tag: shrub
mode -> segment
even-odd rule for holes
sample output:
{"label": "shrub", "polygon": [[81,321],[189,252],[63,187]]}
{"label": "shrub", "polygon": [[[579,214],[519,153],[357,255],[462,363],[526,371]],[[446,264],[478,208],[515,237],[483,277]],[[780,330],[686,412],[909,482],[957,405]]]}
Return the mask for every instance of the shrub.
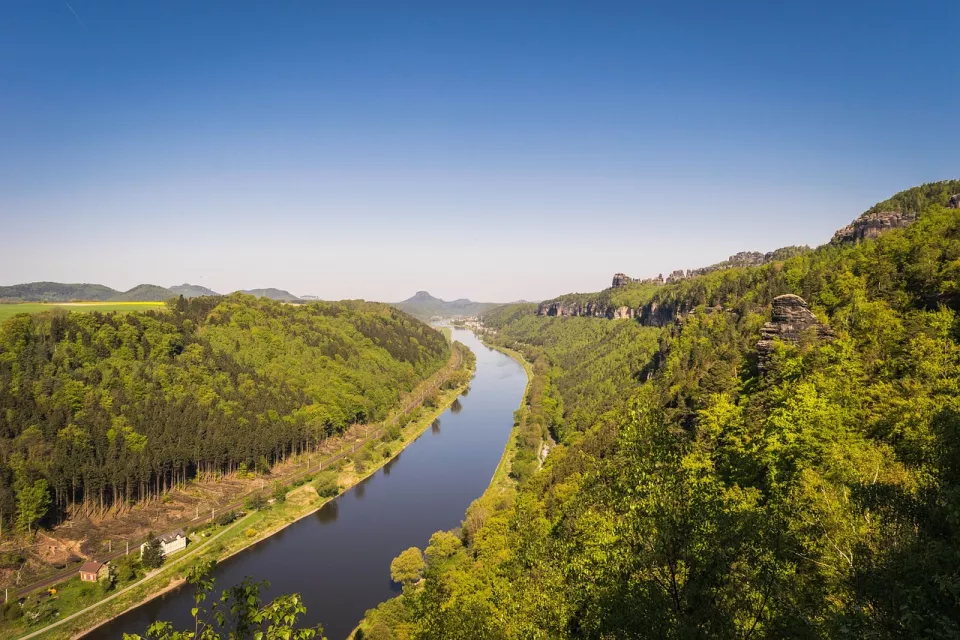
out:
{"label": "shrub", "polygon": [[142,567],[140,559],[136,554],[129,554],[119,559],[113,563],[114,573],[118,582],[123,583],[135,581],[139,576],[142,571]]}
{"label": "shrub", "polygon": [[15,600],[2,604],[2,614],[4,620],[12,622],[20,619],[23,615],[23,611],[19,602]]}
{"label": "shrub", "polygon": [[340,493],[339,476],[338,470],[333,469],[329,469],[318,474],[314,482],[314,487],[320,497],[327,498],[334,497]]}
{"label": "shrub", "polygon": [[258,511],[264,509],[267,504],[266,497],[258,493],[246,497],[245,502],[245,507],[248,509]]}
{"label": "shrub", "polygon": [[406,584],[417,582],[420,578],[424,569],[425,565],[422,553],[417,547],[412,547],[405,550],[392,561],[390,567],[391,577],[394,582]]}
{"label": "shrub", "polygon": [[148,569],[155,569],[160,567],[164,561],[164,555],[161,548],[159,539],[154,538],[151,533],[151,538],[141,553],[141,562],[142,566]]}
{"label": "shrub", "polygon": [[217,516],[215,523],[220,526],[225,526],[230,524],[237,519],[238,515],[235,511],[228,511]]}

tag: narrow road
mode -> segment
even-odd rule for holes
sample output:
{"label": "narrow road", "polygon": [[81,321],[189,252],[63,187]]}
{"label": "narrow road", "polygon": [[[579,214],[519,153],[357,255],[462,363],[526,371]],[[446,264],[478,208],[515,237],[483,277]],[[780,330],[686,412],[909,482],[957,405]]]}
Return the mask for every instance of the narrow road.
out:
{"label": "narrow road", "polygon": [[[320,471],[342,458],[354,452],[360,447],[379,438],[389,426],[393,425],[400,417],[409,413],[421,404],[428,393],[438,388],[451,374],[462,366],[462,357],[459,350],[451,346],[451,357],[447,365],[425,381],[426,386],[412,393],[410,401],[397,413],[372,433],[343,451],[320,461],[315,465],[286,478],[285,482],[290,483],[304,476]],[[53,585],[76,575],[79,564],[40,579],[12,593],[17,598],[24,597],[33,592]],[[259,494],[267,497],[270,492],[266,490],[255,490],[240,497],[237,501],[218,508],[218,512],[222,513],[242,509],[247,498]],[[172,532],[189,525],[200,525],[213,520],[212,514],[184,521],[168,532]],[[105,562],[117,559],[126,555],[124,550],[100,556],[99,562]],[[138,548],[141,543],[131,544],[131,548]]]}
{"label": "narrow road", "polygon": [[152,573],[147,575],[128,586],[89,606],[65,617],[40,629],[19,637],[18,640],[27,640],[48,632],[65,623],[89,612],[113,600],[134,588],[142,586],[143,582],[166,570],[194,557],[196,553],[205,548],[215,540],[243,522],[246,518],[242,518],[233,524],[227,527],[212,537],[180,557]]}

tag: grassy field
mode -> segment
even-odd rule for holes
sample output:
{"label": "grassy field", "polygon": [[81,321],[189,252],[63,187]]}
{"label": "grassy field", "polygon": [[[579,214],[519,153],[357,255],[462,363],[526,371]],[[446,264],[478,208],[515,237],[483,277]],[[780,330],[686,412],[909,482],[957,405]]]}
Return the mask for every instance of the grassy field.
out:
{"label": "grassy field", "polygon": [[16,303],[0,304],[0,323],[14,315],[24,313],[32,314],[57,309],[62,309],[68,311],[86,312],[97,311],[102,313],[115,312],[125,313],[155,309],[161,309],[165,307],[165,302],[78,302],[74,303]]}

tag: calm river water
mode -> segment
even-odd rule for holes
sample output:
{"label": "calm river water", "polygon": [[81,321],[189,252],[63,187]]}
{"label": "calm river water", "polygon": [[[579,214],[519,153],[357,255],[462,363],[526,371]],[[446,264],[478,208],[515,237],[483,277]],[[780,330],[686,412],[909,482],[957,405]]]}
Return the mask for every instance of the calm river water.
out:
{"label": "calm river water", "polygon": [[[344,639],[369,609],[400,591],[390,580],[389,561],[409,546],[424,548],[432,532],[458,526],[468,505],[485,490],[498,463],[512,426],[512,414],[521,402],[527,378],[521,366],[510,358],[486,347],[469,331],[453,330],[453,337],[469,346],[477,356],[477,369],[468,394],[444,412],[437,423],[376,474],[313,514],[215,567],[216,594],[247,576],[271,582],[265,600],[285,593],[300,592],[308,609],[306,623],[322,623],[330,640]],[[87,639],[121,638],[123,632],[142,633],[153,620],[172,620],[178,629],[191,628],[192,589],[186,588],[164,595],[89,633]]]}

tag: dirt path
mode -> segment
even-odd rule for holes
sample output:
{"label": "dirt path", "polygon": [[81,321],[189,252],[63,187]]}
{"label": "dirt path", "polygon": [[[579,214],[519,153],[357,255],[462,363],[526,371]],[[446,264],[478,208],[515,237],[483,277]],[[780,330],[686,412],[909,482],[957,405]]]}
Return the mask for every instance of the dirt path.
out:
{"label": "dirt path", "polygon": [[225,528],[215,535],[168,564],[105,598],[85,608],[31,633],[19,637],[18,640],[27,640],[48,632],[67,622],[87,613],[113,600],[134,588],[142,586],[143,582],[166,570],[192,558],[196,553],[204,549],[215,540],[240,524],[246,518],[242,518],[232,525]]}
{"label": "dirt path", "polygon": [[[287,483],[322,470],[341,459],[351,454],[369,442],[379,439],[387,429],[401,417],[421,405],[427,394],[438,388],[452,373],[462,366],[462,357],[458,349],[451,347],[451,357],[446,365],[421,384],[420,388],[414,391],[399,411],[393,414],[391,418],[371,432],[372,425],[362,425],[352,431],[353,435],[363,434],[351,443],[345,442],[339,452],[320,460],[314,464],[307,463],[306,467],[287,475],[277,477]],[[215,513],[206,513],[190,519],[172,523],[155,535],[176,531],[184,527],[202,525],[214,519],[216,514],[242,509],[247,498],[259,494],[267,496],[269,489],[260,488],[238,495],[234,501],[217,507]],[[10,594],[16,597],[24,597],[35,591],[51,586],[76,575],[78,564],[34,581]],[[118,559],[126,554],[123,548],[112,553],[98,554],[98,560],[102,562]],[[144,540],[131,541],[130,548],[135,550]]]}

